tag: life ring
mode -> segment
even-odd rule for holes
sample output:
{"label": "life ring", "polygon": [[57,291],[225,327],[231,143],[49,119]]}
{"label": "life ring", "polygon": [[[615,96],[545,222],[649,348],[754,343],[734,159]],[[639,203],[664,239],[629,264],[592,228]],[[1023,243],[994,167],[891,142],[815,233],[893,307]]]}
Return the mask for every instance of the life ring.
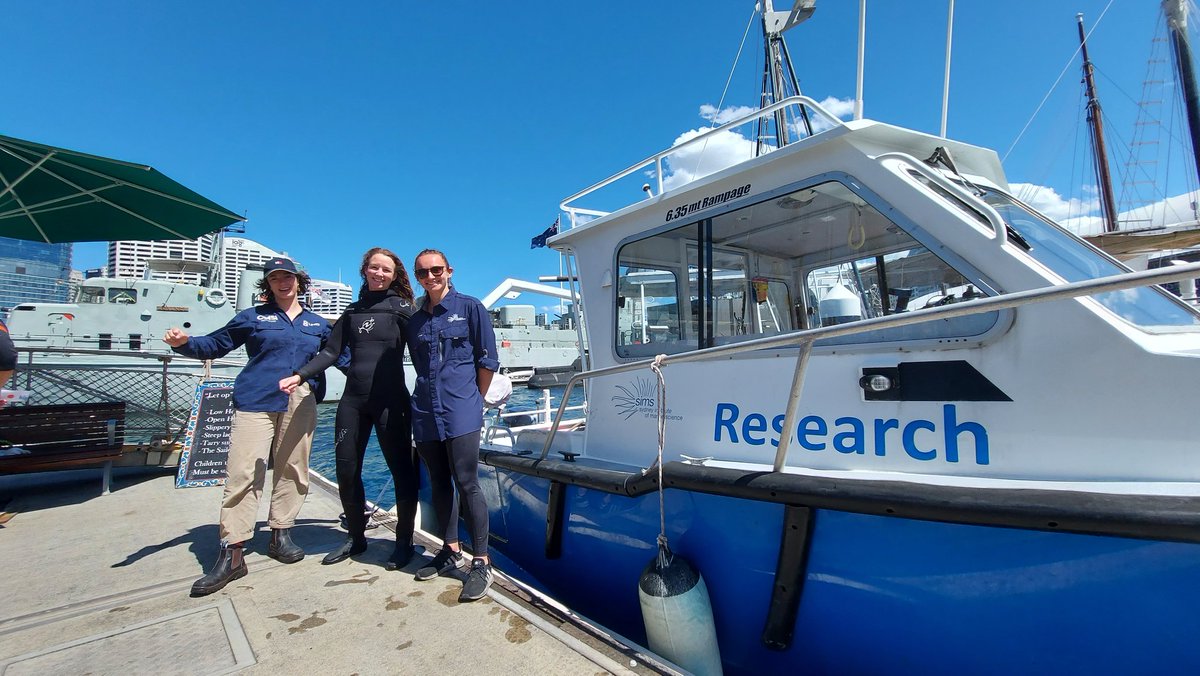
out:
{"label": "life ring", "polygon": [[225,304],[227,300],[225,293],[222,289],[218,288],[209,289],[205,294],[205,302],[215,308]]}

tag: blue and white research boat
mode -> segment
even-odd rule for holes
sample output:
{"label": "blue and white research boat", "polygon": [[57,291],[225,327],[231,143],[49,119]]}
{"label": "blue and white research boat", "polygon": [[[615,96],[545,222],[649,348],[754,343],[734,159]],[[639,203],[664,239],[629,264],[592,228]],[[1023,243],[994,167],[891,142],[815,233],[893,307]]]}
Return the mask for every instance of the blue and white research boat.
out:
{"label": "blue and white research boat", "polygon": [[[799,140],[677,188],[663,191],[663,164],[687,143],[657,154],[562,203],[573,227],[549,242],[575,262],[590,365],[581,378],[589,406],[583,425],[486,433],[480,466],[489,500],[494,551],[504,567],[614,630],[644,639],[637,590],[638,575],[655,554],[660,518],[656,460],[660,408],[666,423],[662,473],[665,533],[674,552],[690,560],[706,579],[723,666],[728,673],[1200,673],[1200,452],[1196,439],[1196,385],[1200,380],[1200,314],[1153,284],[1200,273],[1197,266],[1135,273],[1012,197],[995,151],[868,120],[841,122],[807,97],[791,96],[688,142],[696,144],[744,125],[777,124],[777,132],[799,132]],[[660,181],[654,194],[609,213],[588,204],[625,177],[638,178],[649,169]],[[666,401],[648,364],[661,354]]]}

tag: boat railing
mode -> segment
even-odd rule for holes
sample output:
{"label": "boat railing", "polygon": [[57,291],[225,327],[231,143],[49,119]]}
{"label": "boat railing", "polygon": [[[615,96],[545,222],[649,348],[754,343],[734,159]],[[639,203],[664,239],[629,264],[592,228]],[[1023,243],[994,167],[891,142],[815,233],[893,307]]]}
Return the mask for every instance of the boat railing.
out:
{"label": "boat railing", "polygon": [[[787,98],[721,125],[707,130],[696,136],[655,154],[603,180],[564,199],[560,204],[560,209],[570,215],[572,227],[578,227],[577,216],[582,215],[598,217],[607,215],[609,212],[572,206],[573,202],[644,169],[653,163],[658,195],[664,193],[664,181],[663,160],[689,146],[708,141],[714,135],[762,118],[774,115],[777,112],[793,106],[809,107],[828,123],[828,128],[844,127],[845,123],[808,96],[798,95]],[[814,131],[814,135],[818,134],[828,129]]]}
{"label": "boat railing", "polygon": [[[538,429],[546,430],[551,428],[557,408],[553,404],[554,399],[550,389],[543,389],[536,408],[508,411],[503,406],[492,410],[492,415],[486,422],[483,439],[484,443],[490,443],[495,440],[495,435],[503,431],[511,435],[515,430]],[[564,412],[584,412],[587,407],[586,403],[565,406]],[[583,422],[583,418],[572,418],[569,422]],[[567,403],[566,394],[561,403]],[[512,422],[521,423],[514,426]]]}
{"label": "boat railing", "polygon": [[[795,429],[799,401],[803,388],[806,368],[813,344],[819,340],[852,335],[1020,307],[1035,304],[1173,282],[1200,277],[1200,262],[1183,265],[1121,274],[1000,295],[948,305],[877,317],[851,323],[833,325],[747,340],[733,344],[706,348],[681,354],[665,355],[587,371],[574,375],[568,382],[540,456],[543,460],[549,453],[566,411],[566,404],[574,388],[583,380],[646,369],[656,362],[661,366],[709,360],[766,349],[799,348],[782,429]],[[790,435],[781,435],[773,466],[776,472],[782,471],[788,452]]]}
{"label": "boat railing", "polygon": [[[178,363],[183,358],[168,354],[131,351],[44,347],[18,347],[18,367],[7,388],[29,392],[26,402],[9,405],[38,405],[126,402],[125,440],[127,444],[167,447],[181,440],[185,431],[196,386],[206,380],[222,380],[220,376],[207,375],[196,368],[182,369],[172,368],[172,362]],[[73,358],[99,356],[121,359],[113,363],[70,363]],[[212,365],[225,365],[225,360],[213,360]]]}

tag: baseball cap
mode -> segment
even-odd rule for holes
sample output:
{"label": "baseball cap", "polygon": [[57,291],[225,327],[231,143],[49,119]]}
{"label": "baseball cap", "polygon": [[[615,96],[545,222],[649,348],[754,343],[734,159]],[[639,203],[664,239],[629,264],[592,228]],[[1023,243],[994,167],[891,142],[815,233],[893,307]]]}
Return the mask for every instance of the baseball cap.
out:
{"label": "baseball cap", "polygon": [[269,260],[265,263],[264,270],[264,277],[275,271],[282,270],[296,275],[297,271],[294,262],[287,258],[277,257]]}

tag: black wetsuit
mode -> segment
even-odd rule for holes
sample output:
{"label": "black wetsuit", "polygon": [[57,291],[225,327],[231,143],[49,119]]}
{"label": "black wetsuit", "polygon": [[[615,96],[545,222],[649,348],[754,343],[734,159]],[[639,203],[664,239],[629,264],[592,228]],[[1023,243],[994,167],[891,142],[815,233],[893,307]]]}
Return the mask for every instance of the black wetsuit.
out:
{"label": "black wetsuit", "polygon": [[345,347],[349,346],[351,358],[344,392],[336,413],[335,424],[336,476],[348,531],[352,538],[362,539],[367,522],[363,510],[365,499],[362,477],[363,460],[372,425],[393,479],[398,522],[396,532],[397,550],[411,545],[417,504],[418,466],[411,439],[410,397],[405,382],[403,366],[406,326],[413,311],[412,305],[391,290],[377,292],[364,290],[336,322],[323,350],[297,372],[304,380],[333,365]]}

